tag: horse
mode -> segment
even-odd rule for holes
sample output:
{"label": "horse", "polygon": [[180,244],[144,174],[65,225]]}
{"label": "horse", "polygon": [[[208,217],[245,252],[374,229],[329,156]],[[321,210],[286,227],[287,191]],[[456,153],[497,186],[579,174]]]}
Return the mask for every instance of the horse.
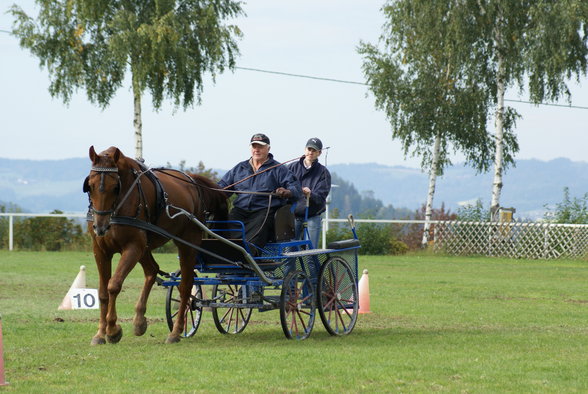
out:
{"label": "horse", "polygon": [[[203,231],[186,215],[170,215],[168,210],[179,209],[186,211],[202,223],[207,213],[217,220],[228,220],[228,205],[225,193],[217,189],[217,185],[206,177],[186,174],[172,169],[148,169],[136,160],[126,157],[117,147],[111,147],[97,155],[92,145],[89,150],[89,157],[92,164],[90,173],[85,179],[83,189],[89,196],[88,231],[91,235],[95,260],[99,275],[100,318],[97,332],[90,344],[95,345],[120,342],[123,328],[117,323],[116,300],[125,279],[139,261],[142,266],[145,278],[143,288],[135,308],[133,323],[135,336],[143,335],[147,331],[146,304],[151,290],[159,272],[159,267],[152,254],[152,250],[165,244],[172,238],[178,249],[181,274],[179,289],[181,311],[187,307],[193,282],[193,271]],[[179,342],[185,322],[185,314],[179,313],[172,330],[166,339],[166,343]],[[114,274],[112,274],[112,258],[117,252],[121,255]]]}

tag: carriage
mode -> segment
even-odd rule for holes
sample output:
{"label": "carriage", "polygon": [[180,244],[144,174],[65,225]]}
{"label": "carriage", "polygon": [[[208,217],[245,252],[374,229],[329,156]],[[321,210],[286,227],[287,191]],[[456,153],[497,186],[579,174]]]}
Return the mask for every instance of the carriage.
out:
{"label": "carriage", "polygon": [[[358,264],[357,251],[360,246],[353,219],[348,217],[353,238],[332,242],[324,249],[313,249],[310,240],[294,240],[294,217],[288,205],[278,209],[275,216],[275,241],[260,248],[246,241],[244,223],[228,220],[227,194],[208,178],[171,169],[148,169],[142,163],[127,157],[116,147],[111,147],[99,154],[91,146],[89,152],[92,167],[82,186],[89,199],[88,230],[92,237],[94,254],[99,274],[100,319],[97,332],[92,339],[91,345],[119,342],[124,334],[118,321],[116,303],[125,279],[138,262],[143,267],[145,282],[135,309],[133,324],[135,335],[142,335],[147,331],[146,305],[151,290],[155,282],[167,288],[166,315],[170,331],[165,343],[177,343],[182,338],[194,335],[199,326],[204,308],[210,309],[217,329],[222,333],[241,333],[248,324],[253,310],[266,311],[279,309],[282,328],[287,338],[306,339],[312,331],[317,311],[328,332],[333,335],[348,335],[356,324],[358,312]],[[151,252],[171,240],[177,245],[180,270],[174,273],[162,273]],[[113,273],[112,257],[118,253],[121,257]]]}
{"label": "carriage", "polygon": [[[310,239],[294,240],[294,219],[290,204],[279,209],[275,215],[275,241],[259,248],[245,241],[245,231],[241,221],[208,221],[206,226],[195,220],[205,233],[194,269],[193,285],[188,305],[182,313],[179,309],[178,287],[181,279],[179,271],[159,279],[159,284],[167,288],[165,311],[168,325],[171,331],[178,314],[183,313],[185,318],[183,337],[192,337],[199,328],[203,310],[210,310],[217,330],[223,334],[239,334],[245,329],[254,310],[261,312],[279,309],[282,330],[288,339],[304,340],[311,334],[317,312],[326,330],[332,335],[339,336],[349,334],[356,324],[358,313],[358,250],[360,244],[356,234],[352,215],[347,218],[354,238],[329,243],[326,249],[313,249]],[[235,228],[239,238],[227,239],[224,233],[235,233]],[[253,248],[257,248],[259,252],[253,253]]]}

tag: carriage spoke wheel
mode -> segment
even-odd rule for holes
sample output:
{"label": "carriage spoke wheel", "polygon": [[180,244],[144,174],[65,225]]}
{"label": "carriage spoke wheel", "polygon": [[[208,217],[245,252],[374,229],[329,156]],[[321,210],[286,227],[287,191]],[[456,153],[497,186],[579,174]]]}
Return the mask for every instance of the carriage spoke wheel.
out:
{"label": "carriage spoke wheel", "polygon": [[302,340],[307,338],[311,333],[315,319],[316,305],[316,297],[314,287],[309,278],[304,272],[297,270],[289,273],[283,281],[280,300],[280,318],[283,331],[285,335],[288,339],[295,339]]}
{"label": "carriage spoke wheel", "polygon": [[345,260],[339,257],[332,257],[325,262],[321,268],[319,276],[318,291],[318,306],[321,319],[327,331],[332,335],[347,335],[352,331],[357,321],[359,301],[358,296],[357,282],[349,265]]}
{"label": "carriage spoke wheel", "polygon": [[235,305],[246,303],[247,301],[243,296],[245,286],[240,285],[228,284],[213,285],[212,294],[213,303],[225,303],[230,305],[227,307],[212,307],[212,314],[215,325],[218,331],[223,334],[236,334],[240,333],[244,330],[248,323],[252,313],[253,308],[240,308]]}
{"label": "carriage spoke wheel", "polygon": [[[189,302],[184,312],[185,318],[185,322],[182,334],[183,337],[190,337],[194,335],[199,327],[202,315],[202,308],[196,306],[196,302],[202,299],[202,290],[200,285],[194,284],[191,290]],[[178,286],[170,286],[167,291],[166,304],[166,317],[169,330],[172,331],[175,321],[179,314],[180,298]],[[179,270],[174,275],[179,276],[180,272]],[[197,276],[196,271],[193,276]]]}

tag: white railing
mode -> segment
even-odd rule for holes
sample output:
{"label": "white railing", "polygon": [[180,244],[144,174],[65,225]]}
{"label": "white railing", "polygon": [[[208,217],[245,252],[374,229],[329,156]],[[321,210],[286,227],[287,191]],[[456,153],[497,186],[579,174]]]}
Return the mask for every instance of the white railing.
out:
{"label": "white railing", "polygon": [[[433,251],[453,255],[477,255],[510,257],[515,258],[548,259],[564,257],[577,258],[588,256],[588,225],[558,224],[530,222],[480,222],[440,221],[432,220],[431,225],[430,245]],[[14,217],[51,217],[86,218],[86,213],[45,214],[41,213],[0,213],[0,217],[8,217],[9,237],[9,250],[14,250]],[[355,219],[355,223],[359,226],[363,223],[396,224],[407,230],[408,226],[417,225],[424,226],[425,220],[393,220]],[[347,219],[330,219],[323,219],[322,246],[326,248],[326,231],[331,223],[348,223]]]}

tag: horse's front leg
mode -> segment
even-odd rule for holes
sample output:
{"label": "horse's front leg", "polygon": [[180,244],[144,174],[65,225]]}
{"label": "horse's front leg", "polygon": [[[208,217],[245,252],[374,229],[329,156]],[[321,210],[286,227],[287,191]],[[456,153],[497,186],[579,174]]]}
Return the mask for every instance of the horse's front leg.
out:
{"label": "horse's front leg", "polygon": [[179,311],[172,330],[166,339],[166,343],[175,343],[179,342],[186,323],[186,313],[181,313],[188,307],[188,303],[190,299],[191,290],[194,283],[194,268],[196,256],[196,251],[193,249],[182,245],[181,247],[178,247],[179,253],[181,273],[181,280],[178,288],[180,299]]}
{"label": "horse's front leg", "polygon": [[152,255],[150,251],[147,251],[141,259],[139,260],[144,270],[145,280],[143,288],[135,308],[135,316],[133,321],[134,329],[134,333],[137,337],[143,335],[147,329],[147,320],[145,316],[148,298],[151,290],[155,282],[159,267]]}
{"label": "horse's front leg", "polygon": [[100,313],[98,330],[94,337],[92,338],[91,345],[100,345],[106,343],[106,318],[109,300],[107,287],[111,276],[111,270],[112,254],[105,254],[94,241],[94,254],[99,276],[99,288],[98,293],[100,304]]}
{"label": "horse's front leg", "polygon": [[133,246],[129,246],[123,251],[115,272],[108,283],[108,294],[109,300],[106,318],[106,338],[109,343],[118,343],[123,336],[122,327],[117,323],[116,300],[122,289],[123,282],[141,257],[143,249],[139,246]]}

